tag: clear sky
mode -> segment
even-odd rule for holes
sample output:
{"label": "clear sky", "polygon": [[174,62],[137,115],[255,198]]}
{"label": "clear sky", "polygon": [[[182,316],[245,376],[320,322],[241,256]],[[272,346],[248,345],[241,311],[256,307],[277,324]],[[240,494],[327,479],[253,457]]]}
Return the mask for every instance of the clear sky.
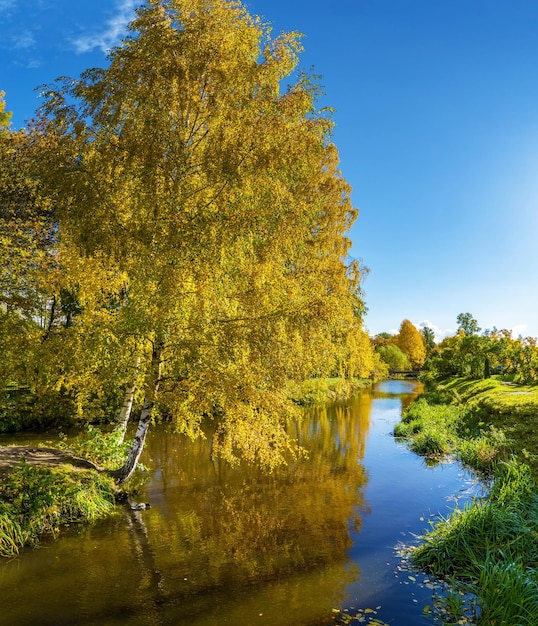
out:
{"label": "clear sky", "polygon": [[[364,285],[368,313],[365,324],[371,333],[396,330],[405,317],[417,325],[425,322],[441,331],[455,330],[457,314],[470,311],[483,328],[509,328],[517,335],[538,337],[538,1],[529,0],[252,0],[246,3],[252,13],[262,15],[273,24],[274,33],[291,29],[305,34],[300,66],[319,75],[326,94],[321,104],[335,107],[335,142],[340,150],[342,171],[353,187],[353,201],[361,213],[351,232],[353,255],[371,269]],[[13,127],[18,128],[31,118],[39,102],[34,88],[59,76],[78,76],[85,68],[106,65],[106,50],[121,38],[139,0],[0,0],[0,89],[6,92],[7,109],[13,111]]]}

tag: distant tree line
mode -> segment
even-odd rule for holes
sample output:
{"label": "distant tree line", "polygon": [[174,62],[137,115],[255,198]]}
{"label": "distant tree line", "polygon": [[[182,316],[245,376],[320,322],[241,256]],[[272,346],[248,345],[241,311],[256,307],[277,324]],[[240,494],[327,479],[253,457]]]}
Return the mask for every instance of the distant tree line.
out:
{"label": "distant tree line", "polygon": [[425,365],[430,379],[438,380],[452,376],[460,376],[478,379],[487,378],[494,374],[517,383],[528,384],[538,384],[538,347],[536,338],[528,337],[513,337],[510,330],[495,329],[482,331],[472,313],[462,313],[457,316],[458,328],[456,335],[446,338],[432,349]]}

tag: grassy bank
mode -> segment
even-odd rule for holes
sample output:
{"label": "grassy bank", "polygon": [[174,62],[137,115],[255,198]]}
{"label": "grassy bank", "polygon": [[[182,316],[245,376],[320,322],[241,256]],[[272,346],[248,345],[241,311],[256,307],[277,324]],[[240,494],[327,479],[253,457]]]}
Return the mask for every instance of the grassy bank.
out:
{"label": "grassy bank", "polygon": [[116,490],[113,480],[104,474],[89,470],[75,470],[70,466],[61,466],[53,468],[36,467],[22,463],[0,480],[0,556],[7,557],[16,555],[23,547],[37,544],[44,535],[56,535],[64,525],[76,522],[91,521],[111,513],[114,508]]}
{"label": "grassy bank", "polygon": [[470,428],[481,429],[485,428],[501,430],[512,443],[513,452],[530,465],[536,480],[538,477],[538,390],[538,386],[523,386],[495,379],[472,381],[461,379],[453,379],[442,386],[439,390],[443,397],[457,403],[464,404],[468,409],[472,419],[468,420]]}
{"label": "grassy bank", "polygon": [[[504,626],[538,625],[538,493],[536,479],[537,438],[532,431],[538,415],[538,388],[508,385],[499,380],[472,381],[455,379],[421,398],[411,405],[395,429],[395,435],[406,438],[414,451],[430,458],[451,455],[490,479],[491,486],[487,497],[473,502],[437,523],[410,555],[415,565],[446,581],[455,592],[451,598],[451,613],[453,620],[444,623],[470,623]],[[475,599],[470,612],[458,614],[458,604],[452,601],[463,594],[471,594]]]}
{"label": "grassy bank", "polygon": [[[36,545],[42,537],[58,534],[62,528],[69,524],[93,521],[112,513],[118,497],[124,498],[127,493],[119,492],[112,477],[105,472],[81,468],[68,462],[50,467],[37,466],[21,461],[17,466],[0,475],[0,556],[6,557],[15,556],[23,547]],[[115,469],[123,464],[127,450],[127,444],[119,444],[119,433],[115,431],[106,433],[89,425],[76,437],[61,437],[59,442],[49,442],[49,446],[58,448],[67,454],[86,459],[106,470]],[[129,485],[129,491],[134,492],[139,485],[136,480]]]}

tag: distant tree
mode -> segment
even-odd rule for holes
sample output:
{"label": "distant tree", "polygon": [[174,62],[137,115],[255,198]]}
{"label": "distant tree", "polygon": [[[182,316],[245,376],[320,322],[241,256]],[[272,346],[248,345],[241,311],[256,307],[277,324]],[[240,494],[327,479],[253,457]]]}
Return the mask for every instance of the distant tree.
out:
{"label": "distant tree", "polygon": [[538,381],[538,348],[536,339],[530,337],[513,339],[511,331],[494,328],[481,335],[477,334],[480,330],[476,321],[470,314],[462,314],[457,318],[460,325],[459,331],[456,335],[446,338],[435,347],[428,356],[426,367],[430,381],[440,380],[453,376],[468,377],[478,379],[500,374],[509,377],[516,382],[535,385]]}
{"label": "distant tree", "polygon": [[389,344],[394,342],[394,335],[388,332],[383,332],[374,336],[372,341],[373,341],[374,346],[379,347]]}
{"label": "distant tree", "polygon": [[435,339],[435,333],[432,328],[428,327],[429,326],[424,326],[421,331],[427,351],[429,351],[434,348],[436,344]]}
{"label": "distant tree", "polygon": [[396,344],[408,358],[413,368],[418,369],[423,365],[426,357],[426,351],[423,337],[418,330],[409,320],[405,319],[400,326],[399,332],[395,339]]}
{"label": "distant tree", "polygon": [[457,317],[458,326],[458,330],[461,330],[466,336],[477,335],[480,333],[481,329],[478,325],[477,320],[471,315],[473,314],[466,312],[468,313],[460,313]]}
{"label": "distant tree", "polygon": [[390,370],[401,371],[409,370],[411,366],[410,362],[408,358],[397,345],[392,344],[388,344],[378,348],[377,351],[384,362],[388,364]]}

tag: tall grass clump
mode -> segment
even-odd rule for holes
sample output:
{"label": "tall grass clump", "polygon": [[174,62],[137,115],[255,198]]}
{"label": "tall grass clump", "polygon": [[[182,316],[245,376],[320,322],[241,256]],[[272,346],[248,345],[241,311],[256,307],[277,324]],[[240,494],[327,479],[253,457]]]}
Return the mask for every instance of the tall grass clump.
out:
{"label": "tall grass clump", "polygon": [[29,536],[28,531],[23,530],[17,520],[12,518],[6,513],[0,513],[0,556],[10,556],[18,554],[21,546],[25,545],[28,541]]}
{"label": "tall grass clump", "polygon": [[513,443],[506,437],[505,432],[491,425],[489,429],[482,431],[478,436],[467,439],[463,439],[458,443],[456,453],[457,458],[463,463],[484,475],[491,474],[499,462],[509,460],[513,453]]}
{"label": "tall grass clump", "polygon": [[430,400],[430,393],[427,398],[421,397],[411,405],[403,415],[402,420],[394,427],[394,436],[408,440],[410,448],[417,454],[428,457],[437,457],[453,455],[464,464],[484,475],[492,474],[497,464],[510,458],[513,452],[513,442],[507,438],[503,430],[484,423],[480,409],[459,404],[438,404]]}
{"label": "tall grass clump", "polygon": [[513,461],[497,464],[489,497],[471,503],[460,509],[455,510],[451,516],[438,522],[430,533],[423,537],[423,543],[412,552],[412,559],[415,565],[448,582],[451,587],[476,595],[478,624],[505,626],[538,624],[538,579],[535,568],[538,561],[538,496],[535,483],[529,467]]}
{"label": "tall grass clump", "polygon": [[43,535],[56,534],[64,524],[81,521],[91,521],[113,512],[115,501],[115,488],[113,479],[103,474],[90,470],[74,470],[70,468],[42,468],[22,463],[8,474],[0,484],[0,556],[12,556],[18,554],[21,548],[27,545],[35,545]]}
{"label": "tall grass clump", "polygon": [[465,411],[463,407],[454,405],[431,404],[423,397],[410,405],[403,415],[402,421],[394,427],[394,436],[409,440],[411,449],[419,455],[438,457],[451,453],[454,449],[457,430],[461,423]]}

